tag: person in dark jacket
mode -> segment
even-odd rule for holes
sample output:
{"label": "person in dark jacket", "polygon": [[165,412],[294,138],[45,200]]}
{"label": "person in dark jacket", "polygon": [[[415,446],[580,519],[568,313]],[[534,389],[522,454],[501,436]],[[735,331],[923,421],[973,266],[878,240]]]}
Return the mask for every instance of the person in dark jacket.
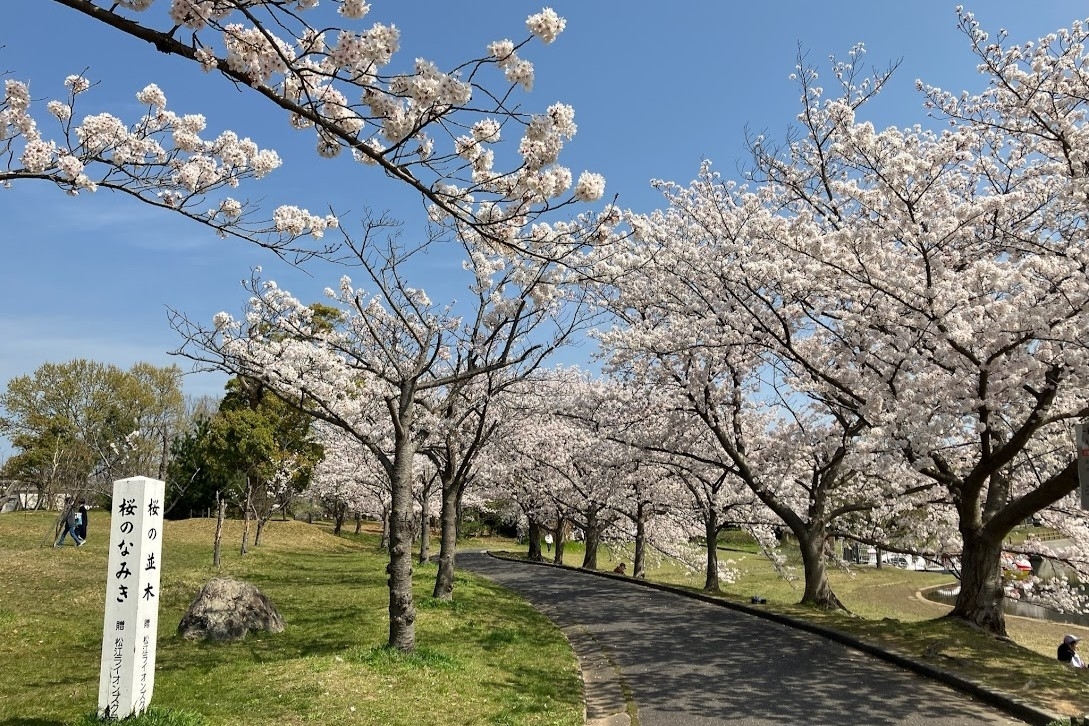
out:
{"label": "person in dark jacket", "polygon": [[77,533],[79,536],[80,540],[85,541],[87,537],[88,519],[88,509],[86,499],[81,499],[79,508],[78,510],[81,516],[81,519],[79,524]]}
{"label": "person in dark jacket", "polygon": [[66,536],[71,535],[74,543],[77,547],[82,546],[83,541],[79,534],[79,529],[82,519],[79,510],[69,501],[66,507],[66,511],[64,521],[62,527],[62,532],[58,541],[54,543],[54,547],[58,547],[63,546]]}
{"label": "person in dark jacket", "polygon": [[1077,645],[1080,638],[1071,634],[1067,634],[1060,645],[1058,646],[1057,655],[1058,660],[1075,668],[1084,668],[1085,666],[1077,652]]}

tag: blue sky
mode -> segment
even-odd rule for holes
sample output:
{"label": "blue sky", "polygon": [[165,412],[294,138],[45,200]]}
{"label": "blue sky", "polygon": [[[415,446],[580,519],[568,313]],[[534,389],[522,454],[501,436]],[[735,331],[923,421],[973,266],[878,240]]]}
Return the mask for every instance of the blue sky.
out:
{"label": "blue sky", "polygon": [[[534,44],[522,53],[537,66],[536,85],[527,103],[538,110],[558,100],[574,105],[579,132],[562,157],[576,175],[585,168],[607,176],[607,198],[618,193],[620,206],[646,212],[660,204],[649,179],[691,180],[705,157],[729,177],[743,160],[745,128],[781,138],[796,113],[797,88],[789,81],[800,46],[820,71],[831,53],[844,58],[855,43],[865,42],[869,62],[879,66],[903,60],[893,80],[866,115],[880,127],[925,122],[915,79],[954,90],[979,90],[981,82],[963,36],[956,29],[955,2],[803,1],[726,2],[722,0],[679,0],[669,3],[640,0],[554,0],[550,5],[568,20],[566,30],[551,47]],[[71,198],[42,182],[23,182],[0,192],[0,385],[45,363],[85,358],[127,367],[138,361],[189,366],[167,354],[181,343],[167,323],[168,306],[206,323],[217,310],[239,311],[245,297],[238,283],[256,266],[304,299],[314,298],[344,270],[310,267],[310,277],[285,266],[268,253],[242,243],[221,240],[197,226],[102,192]],[[133,95],[151,81],[160,85],[175,112],[206,114],[210,132],[230,128],[280,152],[286,164],[265,181],[247,188],[247,196],[323,210],[332,202],[350,227],[365,207],[403,219],[406,234],[419,233],[423,209],[418,200],[370,167],[316,158],[311,133],[290,131],[283,117],[180,60],[168,58],[48,0],[9,2],[0,31],[0,71],[29,82],[34,98],[62,98],[64,76],[82,72],[100,84],[85,96],[76,115],[108,110],[129,119],[140,110]],[[476,56],[494,39],[525,37],[524,18],[543,6],[514,0],[372,0],[371,21],[392,22],[402,29],[401,65],[420,55],[442,66]],[[1016,41],[1032,40],[1089,14],[1084,1],[982,0],[965,4],[992,33],[1004,27]],[[444,270],[460,263],[438,249],[417,284],[439,301]],[[219,395],[224,378],[210,373],[186,376],[186,393]]]}

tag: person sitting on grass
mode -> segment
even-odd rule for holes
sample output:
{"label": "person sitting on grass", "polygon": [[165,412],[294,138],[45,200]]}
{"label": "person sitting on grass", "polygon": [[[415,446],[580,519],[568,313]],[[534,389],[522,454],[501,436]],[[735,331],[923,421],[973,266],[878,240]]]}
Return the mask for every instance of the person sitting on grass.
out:
{"label": "person sitting on grass", "polygon": [[1085,666],[1077,651],[1077,645],[1080,638],[1072,634],[1068,634],[1064,636],[1062,643],[1058,646],[1057,655],[1058,660],[1075,668],[1084,668]]}
{"label": "person sitting on grass", "polygon": [[620,562],[613,571],[613,573],[620,574],[626,574],[626,565],[624,562]]}

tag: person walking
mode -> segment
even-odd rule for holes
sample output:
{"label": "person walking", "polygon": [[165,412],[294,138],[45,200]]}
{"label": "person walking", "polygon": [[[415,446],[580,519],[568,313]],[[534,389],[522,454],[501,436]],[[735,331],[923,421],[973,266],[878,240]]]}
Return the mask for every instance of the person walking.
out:
{"label": "person walking", "polygon": [[552,551],[553,539],[553,535],[549,532],[545,535],[544,539],[548,553]]}
{"label": "person walking", "polygon": [[80,520],[77,533],[81,541],[85,542],[87,538],[88,522],[88,510],[87,503],[85,498],[81,498],[78,511],[80,516]]}
{"label": "person walking", "polygon": [[72,504],[68,503],[62,532],[60,537],[53,547],[58,547],[63,546],[66,537],[70,534],[76,547],[82,546],[83,540],[79,535],[79,530],[82,520],[79,510]]}

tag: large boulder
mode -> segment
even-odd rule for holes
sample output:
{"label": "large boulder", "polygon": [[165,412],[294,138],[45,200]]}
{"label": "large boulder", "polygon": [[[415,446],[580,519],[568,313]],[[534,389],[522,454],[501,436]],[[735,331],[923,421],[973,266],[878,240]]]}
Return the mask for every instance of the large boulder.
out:
{"label": "large boulder", "polygon": [[207,583],[190,606],[178,626],[178,634],[187,639],[201,639],[224,642],[243,639],[250,630],[261,630],[278,633],[284,630],[284,621],[272,602],[253,585],[242,581],[218,576]]}

